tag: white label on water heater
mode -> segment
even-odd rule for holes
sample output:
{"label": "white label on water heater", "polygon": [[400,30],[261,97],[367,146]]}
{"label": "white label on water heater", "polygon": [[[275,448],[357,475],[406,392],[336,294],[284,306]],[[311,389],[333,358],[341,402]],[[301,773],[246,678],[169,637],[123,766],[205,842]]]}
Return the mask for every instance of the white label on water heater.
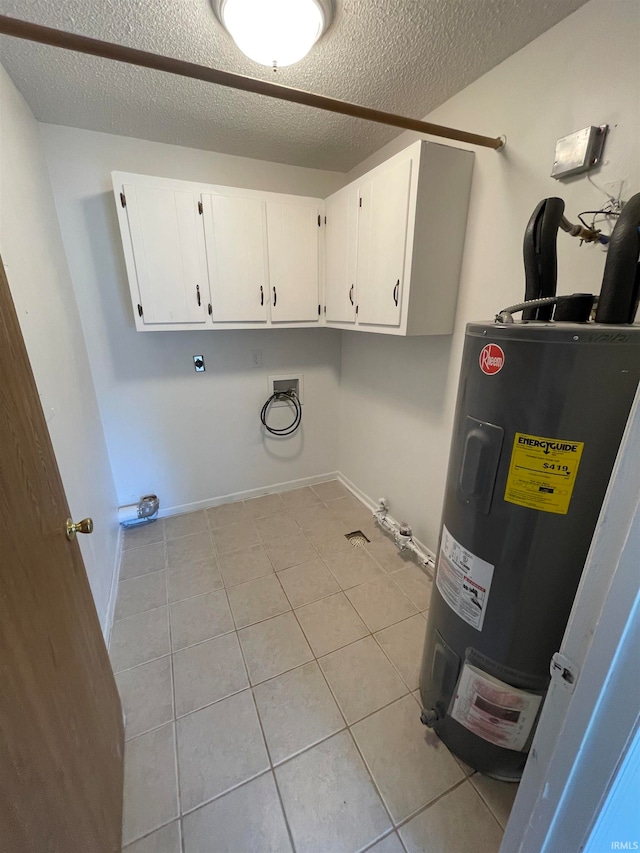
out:
{"label": "white label on water heater", "polygon": [[526,746],[543,697],[511,686],[465,662],[460,676],[450,712],[450,716],[476,735],[500,747],[521,752]]}
{"label": "white label on water heater", "polygon": [[469,551],[453,538],[444,525],[436,576],[436,585],[444,600],[458,616],[478,630],[482,631],[494,569],[494,565],[483,560]]}

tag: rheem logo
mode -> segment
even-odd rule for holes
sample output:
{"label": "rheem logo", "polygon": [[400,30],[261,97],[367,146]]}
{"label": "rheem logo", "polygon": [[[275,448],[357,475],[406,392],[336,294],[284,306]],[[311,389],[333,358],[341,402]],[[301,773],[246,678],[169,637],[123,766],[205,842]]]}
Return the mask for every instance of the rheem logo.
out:
{"label": "rheem logo", "polygon": [[504,367],[505,357],[504,352],[499,345],[492,343],[484,346],[480,353],[479,360],[479,365],[482,371],[488,375],[495,375]]}

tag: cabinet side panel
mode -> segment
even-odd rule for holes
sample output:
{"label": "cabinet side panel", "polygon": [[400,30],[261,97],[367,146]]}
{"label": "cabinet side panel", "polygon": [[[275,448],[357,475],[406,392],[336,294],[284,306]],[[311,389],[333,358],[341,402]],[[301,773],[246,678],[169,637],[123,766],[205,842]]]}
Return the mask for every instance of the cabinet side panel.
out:
{"label": "cabinet side panel", "polygon": [[421,155],[413,248],[407,334],[412,335],[437,334],[451,334],[453,331],[465,236],[474,157],[473,152],[434,144],[424,145]]}

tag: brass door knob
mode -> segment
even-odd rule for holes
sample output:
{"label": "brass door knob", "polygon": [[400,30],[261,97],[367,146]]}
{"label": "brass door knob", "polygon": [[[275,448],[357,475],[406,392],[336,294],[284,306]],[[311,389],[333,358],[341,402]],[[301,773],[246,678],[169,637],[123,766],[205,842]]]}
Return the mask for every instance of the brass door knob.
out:
{"label": "brass door knob", "polygon": [[88,534],[92,533],[94,528],[93,520],[89,518],[82,519],[80,522],[74,523],[70,517],[66,522],[66,535],[69,540],[73,540],[77,533]]}

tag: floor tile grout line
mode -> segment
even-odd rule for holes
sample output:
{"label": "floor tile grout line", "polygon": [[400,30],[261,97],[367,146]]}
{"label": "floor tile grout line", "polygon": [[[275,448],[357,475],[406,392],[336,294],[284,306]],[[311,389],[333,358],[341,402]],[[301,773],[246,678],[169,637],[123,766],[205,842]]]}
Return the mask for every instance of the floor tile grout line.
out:
{"label": "floor tile grout line", "polygon": [[292,851],[296,852],[297,848],[295,842],[289,819],[287,815],[278,779],[274,768],[271,770],[276,790],[287,832],[290,842]]}
{"label": "floor tile grout line", "polygon": [[[236,627],[180,648],[173,649],[171,645],[172,641],[171,632],[169,637],[170,647],[170,651],[166,653],[141,662],[132,666],[117,671],[113,674],[118,674],[132,670],[144,665],[176,653],[198,646],[234,632],[238,632],[286,614],[290,612],[296,613],[296,611],[303,608],[336,595],[344,594],[358,617],[363,623],[369,635],[372,636],[387,658],[412,693],[415,688],[410,687],[377,638],[376,634],[380,633],[396,626],[423,613],[419,612],[403,618],[383,628],[376,631],[371,631],[346,595],[346,590],[341,589],[336,592],[334,592],[308,603],[297,607],[292,607],[282,613],[266,617],[249,625],[238,628]],[[170,613],[171,605],[162,605],[161,607],[149,609],[117,621],[123,622],[127,619],[132,619],[151,612],[166,607],[168,612],[169,624],[171,626]],[[228,590],[240,585],[235,585],[229,588],[223,587],[182,600],[180,601],[189,601],[212,594],[214,592],[225,592],[228,604]],[[322,654],[318,657],[323,657],[350,645],[358,640],[353,640],[345,644]],[[303,633],[308,644],[312,646],[302,625],[296,615],[296,619]],[[272,573],[269,573],[253,580],[259,580],[265,577],[269,577]],[[229,606],[234,624],[236,624],[230,604]],[[311,648],[314,658],[318,658],[313,649]],[[287,592],[283,590],[285,597]],[[179,604],[179,601],[172,604]],[[364,636],[357,639],[364,639]],[[356,586],[349,589],[357,588]],[[277,571],[273,573],[277,575]]]}
{"label": "floor tile grout line", "polygon": [[[385,656],[397,673],[402,680],[407,686],[410,692],[412,692],[419,688],[412,687],[407,683],[407,679],[403,676],[399,669],[393,661],[382,645],[382,644],[378,639],[375,634],[371,634]],[[387,626],[390,628],[401,623],[399,622],[391,626]],[[413,617],[408,618],[415,618],[415,616],[411,616]],[[408,621],[406,620],[400,620],[403,621]]]}
{"label": "floor tile grout line", "polygon": [[[240,688],[186,712],[178,714],[177,710],[173,719],[152,727],[144,732],[140,732],[128,740],[134,740],[141,736],[164,726],[172,722],[177,722],[191,715],[220,703],[247,690],[254,690],[276,679],[300,669],[312,663],[316,663],[323,677],[344,721],[344,725],[341,730],[352,727],[362,722],[377,713],[383,710],[396,702],[409,696],[413,696],[414,690],[409,689],[404,681],[405,692],[386,703],[369,712],[351,723],[347,722],[346,718],[338,700],[320,664],[320,658],[315,658],[305,661],[266,679],[253,684],[249,680],[248,684]],[[278,767],[332,736],[338,732],[332,734],[327,736],[300,750],[296,754],[296,756],[291,756],[273,765]],[[367,637],[363,637],[356,640],[346,646],[341,647],[338,651],[356,644]],[[223,636],[228,636],[232,633],[237,632],[229,632]]]}
{"label": "floor tile grout line", "polygon": [[113,670],[114,676],[118,676],[126,672],[130,672],[141,667],[154,662],[171,656],[172,652],[170,651],[163,654],[149,659],[142,662],[126,668],[117,670]]}
{"label": "floor tile grout line", "polygon": [[[476,776],[476,773],[471,773],[467,778],[475,792],[480,798],[497,822],[502,832],[504,833],[506,827],[502,825],[500,820],[495,812],[488,799],[484,797],[481,791],[472,780],[472,777]],[[508,784],[518,784],[516,783],[505,783]]]}
{"label": "floor tile grout line", "polygon": [[270,773],[271,769],[269,767],[252,775],[246,779],[233,785],[221,792],[184,811],[181,815],[179,819],[181,821],[203,808],[210,805],[235,791],[256,780]]}
{"label": "floor tile grout line", "polygon": [[[159,573],[166,570],[164,567],[163,568],[157,569],[127,578],[122,579],[118,581],[118,587],[120,584],[127,583],[130,581],[148,577]],[[159,543],[151,543],[154,544],[161,544]]]}
{"label": "floor tile grout line", "polygon": [[145,614],[162,609],[164,607],[169,607],[169,604],[163,604],[141,610],[127,616],[122,617],[118,619],[114,619],[113,624],[114,625],[119,622]]}
{"label": "floor tile grout line", "polygon": [[[397,830],[398,827],[391,813],[390,807],[388,806],[380,788],[366,759],[350,726],[349,730],[356,749],[364,765],[371,780],[375,790],[379,797],[388,815],[394,830]],[[409,693],[392,701],[385,708],[405,698]],[[361,723],[366,717],[356,722]],[[376,711],[369,715],[369,717],[378,712]],[[354,722],[353,726],[357,725]]]}
{"label": "floor tile grout line", "polygon": [[159,539],[151,542],[146,542],[140,545],[135,545],[128,547],[124,547],[126,540],[126,534],[129,529],[133,530],[148,527],[150,523],[146,523],[141,525],[136,525],[128,527],[124,527],[124,532],[122,553],[132,551],[146,546],[147,545],[159,544],[160,542],[164,542],[165,538],[164,529],[164,519],[155,519],[153,523],[154,525],[159,522],[162,535]]}
{"label": "floor tile grout line", "polygon": [[366,772],[370,779],[374,789],[389,819],[392,828],[395,828],[395,824],[389,808],[373,775],[365,759],[353,733],[350,727],[348,729],[349,736],[365,768]]}
{"label": "floor tile grout line", "polygon": [[[285,592],[293,610],[299,609],[308,605],[324,599],[329,597],[338,593],[343,590],[338,589],[307,602],[301,603],[303,604],[294,605],[290,597],[287,593],[280,579],[281,586],[282,585]],[[318,562],[314,560],[291,567],[288,569],[280,570],[280,572],[276,572],[276,574],[280,574],[286,571],[290,571],[292,569],[296,569],[306,565],[310,565],[312,562]]]}
{"label": "floor tile grout line", "polygon": [[231,612],[236,631],[244,629],[260,623],[266,621],[271,618],[276,618],[294,609],[288,598],[280,580],[278,577],[277,572],[274,572],[248,581],[243,584],[239,584],[228,588],[231,589],[236,589],[240,586],[244,586],[270,577],[274,575],[283,594],[289,606],[286,610],[280,612],[263,618],[250,623],[246,625],[238,626],[234,612],[229,599],[229,594],[227,589],[224,590],[227,592],[227,598]]}
{"label": "floor tile grout line", "polygon": [[[407,690],[400,695],[395,697],[384,704],[378,707],[352,722],[347,721],[336,694],[333,691],[327,677],[318,660],[317,663],[322,672],[336,702],[345,720],[346,726],[350,729],[377,713],[389,707],[389,706],[411,694],[411,691]],[[402,685],[406,688],[406,683]]]}
{"label": "floor tile grout line", "polygon": [[[419,611],[419,612],[408,617],[405,617],[386,627],[375,632],[370,632],[380,647],[405,683],[407,683],[405,678],[402,675],[399,670],[385,650],[377,636],[379,634],[396,627],[401,624],[415,618],[418,616],[424,616],[424,611]],[[407,684],[411,692],[419,688],[411,687]],[[426,633],[426,619],[425,621],[425,635]]]}
{"label": "floor tile grout line", "polygon": [[[308,644],[310,648],[315,660],[319,660],[319,657],[323,657],[333,652],[352,644],[352,643],[365,637],[360,637],[345,644],[322,654],[323,655],[318,656],[308,636],[305,631],[304,627],[302,623],[299,619],[295,608],[293,611],[297,621]],[[332,595],[344,595],[348,602],[348,599],[342,590],[337,593],[333,593]],[[311,602],[310,605],[304,605],[296,609],[299,610],[312,605],[318,602]],[[363,624],[369,634],[371,633],[365,623],[361,620]],[[349,601],[350,605],[356,614],[359,620],[360,618],[357,613]],[[333,596],[326,596],[325,598],[317,600],[320,601],[331,597]]]}
{"label": "floor tile grout line", "polygon": [[[203,592],[200,592],[194,595],[191,595],[168,602],[168,606],[170,607],[174,605],[185,601],[189,601],[202,596],[226,589],[223,584],[222,586],[214,587]],[[194,565],[193,563],[188,565]]]}
{"label": "floor tile grout line", "polygon": [[[171,688],[172,696],[172,702],[173,720],[172,724],[174,741],[174,761],[176,792],[178,815],[180,843],[182,848],[182,826],[181,822],[182,806],[181,776],[179,765],[178,742],[177,717],[177,709],[175,683],[175,676],[173,650],[173,634],[169,607],[167,613],[169,636],[169,645],[171,650],[170,659]],[[167,596],[168,594],[168,585],[167,576],[165,572],[165,581],[167,585]]]}
{"label": "floor tile grout line", "polygon": [[[185,651],[212,641],[235,632],[236,628],[231,628],[220,633],[188,645],[173,649],[169,654],[174,654]],[[221,592],[222,590],[216,590]]]}
{"label": "floor tile grout line", "polygon": [[[360,848],[359,853],[369,853],[374,849],[376,845],[387,839],[391,836],[398,833],[393,825],[392,828],[387,831],[382,835],[377,838],[373,842],[369,842],[364,848]],[[404,852],[405,850],[404,846],[401,845]]]}
{"label": "floor tile grout line", "polygon": [[[308,562],[312,562],[314,560],[305,560],[299,563],[289,566],[284,567],[280,569],[276,569],[275,565],[267,550],[266,545],[262,544],[273,566],[274,574],[280,571],[284,571],[290,568],[295,568],[299,565],[303,565]],[[300,529],[300,533],[312,549],[315,555],[316,555],[314,559],[321,559],[315,547],[311,542],[302,529]],[[284,539],[290,537],[281,537]],[[271,545],[274,540],[271,540]]]}
{"label": "floor tile grout line", "polygon": [[149,728],[137,733],[129,738],[125,737],[125,744],[129,743],[143,736],[157,731],[162,728],[166,726],[171,725],[176,722],[175,717],[171,717],[173,718],[166,720],[162,723],[154,725]]}
{"label": "floor tile grout line", "polygon": [[292,831],[285,808],[283,799],[276,775],[272,757],[265,731],[263,722],[255,695],[253,685],[250,689],[253,702],[269,763],[269,769],[274,782],[283,817],[292,849],[295,853],[296,849]]}
{"label": "floor tile grout line", "polygon": [[[164,829],[174,823],[180,823],[180,818],[172,818],[172,819],[162,824],[156,828],[147,832],[143,835],[135,838],[122,847],[122,853],[127,853],[131,846],[149,838],[153,834]],[[179,826],[179,835],[181,830]]]}
{"label": "floor tile grout line", "polygon": [[[350,729],[343,711],[330,685],[307,636],[304,631],[304,629],[297,616],[295,608],[293,611],[294,617],[308,644],[313,656],[313,659],[324,681],[345,724],[345,728],[340,729],[340,731],[347,731],[353,743],[355,744],[355,739],[351,733]],[[272,771],[286,824],[290,837],[293,850],[296,850],[295,844],[284,804],[279,787],[275,770],[261,718],[254,691],[256,685],[252,685],[252,695],[260,723],[262,733],[267,750]],[[285,760],[277,765],[279,768],[306,752],[338,734],[339,732],[334,732],[326,738],[308,747]],[[383,807],[388,812],[384,800],[380,797]],[[377,787],[374,782],[374,791],[378,791]],[[393,826],[393,819],[390,824]],[[368,768],[366,768],[370,776]],[[391,819],[390,813],[389,818]]]}
{"label": "floor tile grout line", "polygon": [[[411,614],[408,616],[384,626],[381,627],[374,630],[370,629],[373,634],[386,629],[399,622],[417,615],[422,612],[419,609],[404,592],[403,590],[399,589],[399,590],[404,597],[415,610],[416,612]],[[373,580],[367,581],[354,587],[350,587],[345,593],[349,597],[347,593],[365,586],[368,586],[372,584],[379,583],[390,576],[386,575],[382,578],[377,578]],[[363,621],[366,621],[358,609],[356,604],[349,599]]]}
{"label": "floor tile grout line", "polygon": [[338,701],[334,694],[323,670],[319,662],[319,660],[305,632],[303,627],[298,618],[295,609],[294,611],[294,615],[299,626],[312,652],[314,661],[323,678],[336,705],[343,719],[345,726],[347,729],[349,725]]}
{"label": "floor tile grout line", "polygon": [[[348,731],[349,726],[345,723],[337,729],[300,749],[273,765],[273,770],[276,771],[315,748],[320,746],[340,733]],[[307,664],[314,663],[314,661],[308,661]],[[341,713],[339,706],[337,710]],[[262,685],[255,685],[258,687]]]}
{"label": "floor tile grout line", "polygon": [[[296,849],[294,844],[293,837],[276,777],[272,758],[259,709],[255,696],[244,651],[237,630],[236,631],[236,636],[244,668],[249,690],[255,711],[269,765],[269,771],[273,779],[281,809],[287,832],[293,851]],[[235,625],[235,618],[232,612],[232,619]]]}
{"label": "floor tile grout line", "polygon": [[447,796],[468,782],[468,778],[466,776],[433,798],[427,803],[412,812],[396,824],[395,827],[399,835],[399,830],[405,826],[414,819],[431,808]]}

